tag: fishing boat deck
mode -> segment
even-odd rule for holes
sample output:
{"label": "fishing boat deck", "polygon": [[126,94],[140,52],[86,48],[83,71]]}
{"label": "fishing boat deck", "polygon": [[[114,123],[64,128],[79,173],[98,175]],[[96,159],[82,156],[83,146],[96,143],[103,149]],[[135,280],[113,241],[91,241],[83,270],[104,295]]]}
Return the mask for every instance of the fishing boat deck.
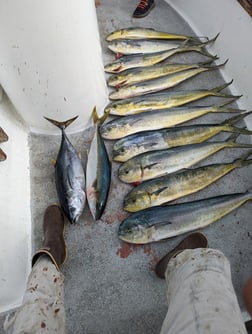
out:
{"label": "fishing boat deck", "polygon": [[[174,247],[184,236],[180,236],[160,242],[141,246],[129,245],[120,241],[117,236],[118,225],[128,214],[122,210],[122,201],[130,186],[119,181],[117,174],[119,164],[112,162],[112,182],[106,210],[100,221],[95,222],[92,218],[87,205],[81,218],[76,225],[67,224],[66,237],[68,248],[68,260],[62,268],[65,279],[65,302],[67,321],[67,330],[68,334],[87,333],[118,333],[122,334],[135,333],[159,333],[164,318],[167,311],[166,282],[155,277],[154,268],[159,258]],[[233,282],[244,317],[248,317],[244,309],[241,293],[242,286],[251,273],[251,241],[252,237],[250,225],[251,215],[251,204],[247,203],[216,223],[203,230],[209,240],[209,246],[222,250],[231,262]],[[189,35],[195,35],[187,23],[164,1],[156,0],[156,7],[145,19],[137,20],[130,17],[138,1],[105,0],[97,10],[104,64],[112,61],[113,55],[107,48],[105,37],[108,33],[118,28],[136,26],[146,27]],[[43,239],[42,228],[43,213],[48,204],[57,201],[54,177],[54,170],[51,160],[56,157],[60,143],[60,136],[30,134],[32,219],[33,225],[33,250],[40,247]],[[252,187],[251,174],[251,165],[234,171],[206,189],[176,202],[181,202],[229,193],[245,191]],[[205,88],[212,88],[224,82],[220,71],[213,71],[197,76],[171,90]],[[85,165],[93,130],[68,135],[71,141],[82,156]],[[241,155],[242,149],[226,149],[205,160],[202,164],[223,161],[230,161]],[[212,114],[190,123],[218,123],[230,115]],[[172,58],[183,62],[207,60],[203,57],[192,53]],[[208,98],[193,105],[199,105],[221,102],[221,98]],[[222,133],[213,139],[225,140],[228,135]],[[250,138],[240,135],[238,141],[249,142]],[[113,142],[106,141],[106,145],[110,154]],[[213,37],[219,32],[213,30]],[[216,63],[222,62],[227,59],[220,59]],[[238,126],[245,126],[241,122]]]}

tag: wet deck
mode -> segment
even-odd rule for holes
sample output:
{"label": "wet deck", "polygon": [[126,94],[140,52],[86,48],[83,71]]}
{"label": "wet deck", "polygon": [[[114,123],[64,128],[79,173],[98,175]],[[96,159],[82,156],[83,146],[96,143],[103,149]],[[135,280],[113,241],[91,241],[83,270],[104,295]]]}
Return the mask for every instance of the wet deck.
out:
{"label": "wet deck", "polygon": [[[158,259],[180,241],[182,236],[158,243],[141,246],[132,246],[121,242],[117,236],[118,225],[127,215],[122,208],[122,199],[131,187],[119,181],[117,174],[119,163],[112,163],[112,184],[105,213],[100,221],[94,223],[87,205],[78,225],[67,225],[66,236],[69,253],[68,261],[62,268],[65,278],[65,301],[67,320],[67,330],[69,334],[90,333],[118,333],[122,334],[135,333],[159,333],[167,309],[166,292],[166,283],[156,277],[153,269]],[[209,241],[210,247],[222,250],[231,262],[234,286],[242,309],[241,288],[250,274],[251,244],[252,235],[250,226],[251,204],[247,203],[242,207],[218,222],[204,229]],[[188,25],[163,0],[157,0],[155,9],[145,18],[140,20],[132,19],[131,15],[138,1],[102,0],[102,5],[97,10],[104,60],[104,65],[114,58],[106,47],[105,36],[114,29],[133,26],[151,27],[157,29],[189,35],[193,33]],[[31,134],[30,139],[32,188],[31,190],[34,237],[33,249],[40,247],[42,240],[42,226],[43,212],[49,203],[57,201],[54,179],[54,169],[50,160],[56,157],[60,143],[60,136],[48,136]],[[246,190],[252,186],[251,176],[251,166],[236,170],[211,186],[197,194],[189,196],[185,200],[190,200]],[[203,73],[172,90],[203,88],[211,88],[224,82],[220,72]],[[69,137],[76,148],[82,155],[83,163],[86,164],[86,155],[92,136],[92,129]],[[229,161],[241,155],[241,150],[227,149],[207,159],[207,163],[225,161]],[[222,114],[208,115],[192,123],[218,122],[226,118]],[[172,60],[192,61],[206,59],[194,54],[188,54]],[[208,104],[217,100],[209,97],[199,104]],[[213,139],[224,139],[228,134],[220,134]],[[112,142],[106,141],[107,148],[111,153]],[[248,142],[249,138],[241,136],[238,141]],[[218,32],[213,31],[213,36]]]}

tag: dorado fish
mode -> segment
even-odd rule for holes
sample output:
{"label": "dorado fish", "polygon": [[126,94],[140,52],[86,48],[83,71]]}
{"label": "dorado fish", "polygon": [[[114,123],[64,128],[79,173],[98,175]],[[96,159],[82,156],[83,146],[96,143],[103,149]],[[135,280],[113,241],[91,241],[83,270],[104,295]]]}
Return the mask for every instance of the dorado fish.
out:
{"label": "dorado fish", "polygon": [[247,192],[245,193],[237,193],[208,198],[196,201],[172,205],[155,207],[143,210],[132,214],[121,223],[119,227],[118,234],[119,238],[125,242],[139,244],[144,244],[165,239],[206,227],[211,224],[219,220],[248,201],[252,199],[252,192]]}
{"label": "dorado fish", "polygon": [[121,164],[118,171],[118,175],[120,180],[126,183],[141,183],[141,182],[175,172],[192,166],[219,151],[225,148],[252,148],[251,144],[236,143],[231,136],[227,141],[206,142],[198,144],[188,145],[173,148],[169,149],[149,152],[144,153],[134,157]]}
{"label": "dorado fish", "polygon": [[4,130],[0,127],[0,142],[4,142],[8,141],[9,137],[8,139],[8,136]]}
{"label": "dorado fish", "polygon": [[[114,40],[108,43],[108,48],[112,51],[118,55],[145,54],[150,54],[158,52],[171,50],[176,48],[190,45],[187,40],[183,41],[174,40],[144,39],[133,40],[129,39],[121,39],[117,40]],[[202,45],[206,46],[213,42],[217,39],[218,35],[217,35],[212,39],[207,41],[207,42],[195,44],[198,45]]]}
{"label": "dorado fish", "polygon": [[221,132],[234,132],[246,135],[251,135],[252,131],[235,127],[233,124],[237,122],[252,113],[252,112],[247,112],[224,121],[220,124],[201,124],[185,126],[180,126],[171,128],[167,128],[159,130],[152,130],[140,132],[125,137],[115,142],[112,153],[114,161],[124,162],[131,158],[144,152],[160,150],[178,146],[201,143],[211,138]]}
{"label": "dorado fish", "polygon": [[139,67],[127,70],[120,73],[111,75],[108,79],[107,82],[108,85],[117,89],[123,86],[143,81],[160,77],[170,74],[176,73],[185,70],[198,68],[203,67],[207,65],[213,61],[211,60],[210,62],[196,63],[174,63],[156,64],[151,66],[145,67]]}
{"label": "dorado fish", "polygon": [[128,27],[130,28],[126,28],[115,30],[107,35],[106,37],[106,41],[111,41],[117,39],[166,39],[175,40],[189,40],[198,42],[199,40],[203,38],[208,40],[208,38],[206,37],[198,38],[200,37],[188,36],[180,34],[169,33],[167,32],[155,30],[151,28],[133,27]]}
{"label": "dorado fish", "polygon": [[7,156],[4,151],[0,148],[0,161],[2,161],[6,160]]}
{"label": "dorado fish", "polygon": [[241,96],[235,96],[220,92],[232,83],[232,80],[231,82],[221,85],[211,89],[192,90],[171,92],[155,93],[144,96],[136,97],[128,99],[117,101],[112,102],[108,104],[105,108],[104,112],[113,115],[122,116],[135,114],[151,110],[157,110],[171,108],[176,107],[207,97],[212,96],[228,98],[235,98],[237,99]]}
{"label": "dorado fish", "polygon": [[100,125],[103,121],[104,117],[99,118],[96,112],[96,108],[93,111],[93,119],[95,127],[94,137],[93,138],[88,155],[87,165],[86,170],[86,187],[87,199],[92,216],[96,220],[100,219],[104,211],[107,201],[110,186],[111,176],[111,164],[109,160],[107,152],[106,147],[100,134]]}
{"label": "dorado fish", "polygon": [[250,165],[252,163],[252,159],[246,160],[249,155],[251,155],[252,151],[251,150],[238,159],[230,163],[221,163],[208,165],[194,169],[187,169],[177,173],[175,173],[144,182],[131,190],[124,199],[124,210],[131,212],[139,211],[148,208],[164,204],[190,194],[200,191],[237,168],[239,168]]}
{"label": "dorado fish", "polygon": [[66,135],[65,130],[78,116],[63,122],[59,122],[46,117],[45,118],[60,129],[62,133],[61,143],[56,162],[55,167],[55,171],[56,187],[59,200],[64,212],[70,223],[76,223],[81,215],[84,209],[86,197],[85,190],[85,175],[82,163],[75,149],[71,143]]}
{"label": "dorado fish", "polygon": [[210,58],[214,59],[218,58],[216,56],[211,54],[204,49],[205,44],[201,45],[193,46],[184,46],[180,47],[170,50],[156,53],[148,54],[144,54],[124,56],[110,63],[105,65],[104,68],[105,72],[110,73],[119,73],[125,70],[140,67],[145,67],[153,65],[165,60],[177,54],[182,53],[191,52],[195,52]]}
{"label": "dorado fish", "polygon": [[168,109],[155,110],[141,113],[135,115],[131,115],[114,119],[102,125],[101,130],[101,134],[103,138],[112,140],[122,138],[129,135],[139,132],[151,130],[155,130],[172,127],[178,125],[205,115],[209,113],[220,112],[240,112],[240,109],[228,108],[225,103],[220,105],[202,106],[187,106]]}
{"label": "dorado fish", "polygon": [[177,73],[170,74],[152,79],[135,83],[136,84],[130,84],[122,87],[110,93],[109,97],[111,100],[115,100],[131,98],[136,96],[140,96],[151,93],[154,93],[159,91],[168,89],[177,85],[201,73],[212,70],[216,70],[224,66],[226,62],[217,66],[207,67],[202,67],[191,69],[181,71]]}

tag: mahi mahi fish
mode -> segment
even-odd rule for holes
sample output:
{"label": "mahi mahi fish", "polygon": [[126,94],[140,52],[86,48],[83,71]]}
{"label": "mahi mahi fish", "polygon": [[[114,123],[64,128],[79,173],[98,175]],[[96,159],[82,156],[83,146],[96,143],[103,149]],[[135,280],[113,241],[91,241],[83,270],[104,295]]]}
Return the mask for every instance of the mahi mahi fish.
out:
{"label": "mahi mahi fish", "polygon": [[112,140],[121,138],[138,132],[150,130],[155,130],[172,127],[178,125],[205,115],[209,113],[220,112],[240,112],[241,110],[233,108],[228,108],[225,103],[220,105],[200,106],[186,106],[168,109],[154,110],[137,114],[135,115],[130,115],[123,117],[116,118],[102,125],[101,130],[101,134],[103,138]]}
{"label": "mahi mahi fish", "polygon": [[109,103],[105,108],[104,112],[112,115],[123,116],[140,113],[146,111],[153,110],[157,110],[176,107],[207,97],[212,96],[228,98],[234,98],[238,99],[241,96],[235,96],[225,93],[221,93],[221,91],[230,85],[232,81],[229,82],[211,89],[187,90],[183,91],[169,92],[155,93],[144,96],[136,97],[123,100],[115,101]]}
{"label": "mahi mahi fish", "polygon": [[103,117],[99,118],[96,112],[96,108],[93,111],[93,118],[95,129],[88,156],[86,171],[86,187],[87,199],[92,216],[96,220],[100,219],[104,211],[106,204],[110,186],[111,176],[111,164],[109,160],[106,148],[102,138],[100,134],[100,125],[104,118]]}
{"label": "mahi mahi fish", "polygon": [[235,132],[247,135],[251,135],[252,131],[245,129],[239,128],[233,125],[235,123],[252,113],[252,111],[250,111],[228,119],[219,124],[200,124],[184,126],[180,126],[158,130],[152,130],[139,132],[125,137],[115,142],[113,146],[113,161],[123,162],[135,156],[145,152],[166,149],[173,147],[199,143],[203,142],[211,138],[221,132]]}
{"label": "mahi mahi fish", "polygon": [[200,38],[200,37],[189,36],[180,34],[176,34],[163,31],[156,30],[152,28],[132,27],[128,27],[130,28],[124,28],[116,30],[113,31],[106,36],[106,41],[111,41],[117,39],[143,39],[141,38],[148,39],[158,39],[183,40],[187,40],[198,41],[203,38],[206,39],[209,39],[205,37]]}
{"label": "mahi mahi fish", "polygon": [[160,76],[153,79],[146,80],[124,86],[114,91],[109,94],[109,98],[112,100],[117,100],[131,98],[136,96],[140,96],[168,89],[178,85],[179,84],[202,73],[207,71],[216,70],[224,66],[226,63],[225,61],[224,63],[216,66],[208,66],[191,69],[184,70],[177,73],[169,74],[164,76]]}
{"label": "mahi mahi fish", "polygon": [[78,155],[78,154],[66,135],[65,130],[78,116],[74,117],[74,118],[61,122],[45,117],[49,121],[60,129],[62,133],[61,142],[60,148],[57,157],[55,167],[55,173],[56,187],[59,200],[61,206],[66,216],[71,223],[76,223],[81,215],[84,209],[86,197],[85,188],[85,175],[81,160]]}
{"label": "mahi mahi fish", "polygon": [[208,198],[196,201],[172,205],[154,207],[137,212],[132,214],[121,223],[119,227],[118,234],[119,238],[125,242],[137,244],[143,244],[158,241],[203,228],[219,220],[248,201],[252,200],[252,192],[247,192],[245,193],[237,193]]}
{"label": "mahi mahi fish", "polygon": [[120,180],[126,183],[138,183],[164,175],[173,173],[192,166],[219,151],[225,148],[252,148],[251,144],[236,143],[233,138],[235,137],[233,135],[225,141],[207,142],[196,144],[181,146],[164,150],[155,151],[143,153],[128,160],[119,166],[118,173]]}
{"label": "mahi mahi fish", "polygon": [[210,64],[212,60],[207,62],[193,63],[174,63],[156,64],[151,66],[145,67],[141,67],[133,68],[124,71],[120,73],[111,75],[107,80],[107,84],[112,87],[116,87],[116,89],[126,85],[135,83],[164,76],[170,74],[176,73],[185,70],[198,68],[205,67]]}
{"label": "mahi mahi fish", "polygon": [[[190,45],[189,40],[181,41],[175,40],[143,39],[134,40],[128,39],[120,39],[118,40],[114,40],[108,43],[108,48],[112,51],[117,54],[123,55],[140,54],[150,54],[162,51],[166,51],[189,45]],[[214,38],[203,43],[198,43],[194,45],[207,45],[214,42],[217,38],[219,34],[214,37]]]}
{"label": "mahi mahi fish", "polygon": [[248,156],[252,154],[252,150],[250,150],[234,161],[229,163],[222,163],[207,165],[193,169],[185,169],[180,172],[167,175],[151,180],[142,183],[131,190],[124,199],[124,210],[131,212],[139,211],[147,208],[161,205],[180,198],[187,195],[200,191],[229,173],[235,169],[243,167],[252,164],[252,159],[246,160]]}
{"label": "mahi mahi fish", "polygon": [[149,54],[127,55],[115,60],[110,63],[106,64],[104,67],[105,72],[110,73],[120,73],[125,70],[130,69],[141,67],[147,67],[161,62],[177,54],[182,53],[191,52],[195,52],[207,57],[214,59],[217,59],[216,55],[211,54],[205,50],[205,44],[201,45],[193,46],[182,46],[171,50],[165,51]]}

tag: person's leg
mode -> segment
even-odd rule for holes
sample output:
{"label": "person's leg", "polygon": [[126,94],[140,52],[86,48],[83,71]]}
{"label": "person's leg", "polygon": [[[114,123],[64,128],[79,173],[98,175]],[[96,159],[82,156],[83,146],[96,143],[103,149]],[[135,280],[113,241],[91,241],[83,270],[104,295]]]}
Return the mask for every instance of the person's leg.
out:
{"label": "person's leg", "polygon": [[227,334],[237,333],[242,334],[246,334],[246,330],[243,321],[237,299],[232,285],[230,267],[229,262],[222,252],[212,249],[190,247],[196,249],[181,249],[172,256],[168,262],[165,275],[168,286],[167,297],[168,295],[168,311],[161,330],[161,334],[174,334],[203,333],[214,334],[218,333]]}
{"label": "person's leg", "polygon": [[37,334],[44,333],[64,333],[65,331],[64,291],[63,284],[64,280],[63,275],[57,270],[55,266],[47,255],[42,255],[37,261],[33,268],[28,281],[27,286],[22,305],[11,319],[5,322],[5,327],[6,333],[16,334],[17,333]]}
{"label": "person's leg", "polygon": [[140,1],[135,10],[133,13],[133,17],[136,18],[142,18],[148,15],[151,10],[155,7],[155,3],[154,0],[140,0]]}
{"label": "person's leg", "polygon": [[44,217],[44,240],[43,247],[35,253],[32,262],[33,267],[28,280],[27,286],[22,305],[11,319],[6,319],[4,327],[7,334],[14,334],[25,333],[29,334],[52,333],[65,333],[64,289],[64,276],[59,272],[59,268],[66,259],[66,248],[63,234],[64,230],[64,217],[60,208],[56,205],[52,205],[47,208]]}

